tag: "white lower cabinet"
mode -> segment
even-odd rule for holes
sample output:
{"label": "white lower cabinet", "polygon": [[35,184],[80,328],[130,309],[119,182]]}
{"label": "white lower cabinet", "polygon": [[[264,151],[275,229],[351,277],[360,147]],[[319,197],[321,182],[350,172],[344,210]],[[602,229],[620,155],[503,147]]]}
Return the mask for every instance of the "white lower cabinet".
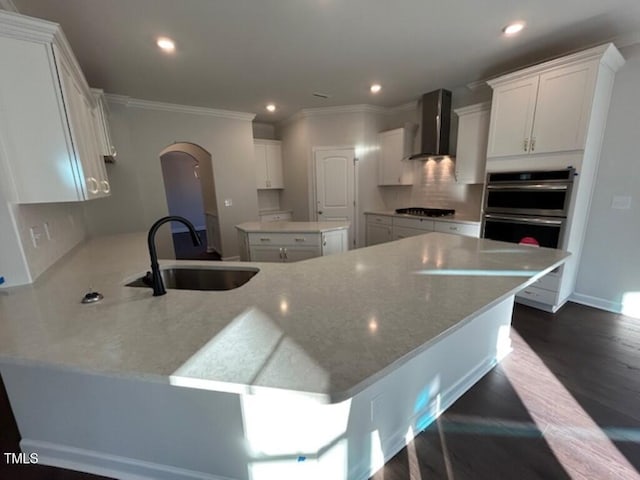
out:
{"label": "white lower cabinet", "polygon": [[301,233],[275,233],[253,232],[248,233],[239,231],[241,250],[246,250],[243,255],[241,251],[241,259],[259,262],[294,262],[343,252],[348,250],[347,239],[347,229],[340,229],[325,232]]}
{"label": "white lower cabinet", "polygon": [[285,213],[262,214],[260,216],[260,221],[263,222],[292,221],[292,214],[289,212],[283,212]]}
{"label": "white lower cabinet", "polygon": [[450,233],[479,238],[480,234],[480,223],[466,223],[434,220],[429,218],[412,218],[386,215],[366,214],[366,246],[370,246],[391,241],[432,232]]}
{"label": "white lower cabinet", "polygon": [[366,215],[366,245],[369,246],[387,242],[393,240],[392,223],[392,217],[380,215],[370,215]]}

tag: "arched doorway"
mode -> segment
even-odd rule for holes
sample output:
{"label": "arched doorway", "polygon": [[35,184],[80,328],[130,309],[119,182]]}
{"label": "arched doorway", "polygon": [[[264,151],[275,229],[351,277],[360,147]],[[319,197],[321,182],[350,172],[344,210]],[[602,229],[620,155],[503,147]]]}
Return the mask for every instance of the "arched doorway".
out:
{"label": "arched doorway", "polygon": [[199,247],[193,247],[187,228],[177,222],[171,223],[171,231],[176,259],[220,260],[220,243],[217,216],[217,207],[211,154],[198,145],[186,142],[177,142],[160,151],[160,157],[165,193],[169,214],[185,217],[193,223],[201,238],[203,246]]}

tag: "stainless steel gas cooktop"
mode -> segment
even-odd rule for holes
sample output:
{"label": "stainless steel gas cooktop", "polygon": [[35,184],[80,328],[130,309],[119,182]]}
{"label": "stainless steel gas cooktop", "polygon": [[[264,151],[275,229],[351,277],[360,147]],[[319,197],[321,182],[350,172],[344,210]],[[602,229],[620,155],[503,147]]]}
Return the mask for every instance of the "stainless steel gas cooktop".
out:
{"label": "stainless steel gas cooktop", "polygon": [[428,208],[420,207],[411,207],[407,208],[400,208],[395,210],[396,213],[401,214],[405,214],[417,216],[430,217],[439,217],[451,215],[455,213],[454,209]]}

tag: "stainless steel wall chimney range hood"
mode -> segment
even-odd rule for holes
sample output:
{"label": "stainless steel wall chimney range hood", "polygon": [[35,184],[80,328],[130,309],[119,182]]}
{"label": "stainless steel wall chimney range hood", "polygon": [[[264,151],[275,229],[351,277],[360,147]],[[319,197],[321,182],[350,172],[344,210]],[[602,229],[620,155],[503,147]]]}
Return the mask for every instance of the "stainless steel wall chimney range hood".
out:
{"label": "stainless steel wall chimney range hood", "polygon": [[420,115],[421,129],[421,140],[419,153],[410,156],[409,159],[425,159],[429,157],[445,156],[449,154],[449,137],[451,114],[451,105],[452,93],[447,90],[441,89],[423,95],[421,99]]}

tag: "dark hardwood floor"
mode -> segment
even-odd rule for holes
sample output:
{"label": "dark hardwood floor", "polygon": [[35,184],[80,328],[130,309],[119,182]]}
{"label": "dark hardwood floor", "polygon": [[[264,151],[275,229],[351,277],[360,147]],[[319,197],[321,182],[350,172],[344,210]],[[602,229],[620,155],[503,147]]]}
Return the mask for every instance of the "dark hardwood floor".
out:
{"label": "dark hardwood floor", "polygon": [[[554,315],[519,305],[515,309],[513,325],[513,352],[462,397],[436,421],[373,476],[375,480],[471,479],[475,480],[526,479],[639,479],[640,463],[640,321],[571,303]],[[3,457],[0,461],[0,479],[51,479],[92,480],[100,477],[43,466],[8,466]],[[19,434],[2,384],[0,382],[0,451],[19,452]]]}

